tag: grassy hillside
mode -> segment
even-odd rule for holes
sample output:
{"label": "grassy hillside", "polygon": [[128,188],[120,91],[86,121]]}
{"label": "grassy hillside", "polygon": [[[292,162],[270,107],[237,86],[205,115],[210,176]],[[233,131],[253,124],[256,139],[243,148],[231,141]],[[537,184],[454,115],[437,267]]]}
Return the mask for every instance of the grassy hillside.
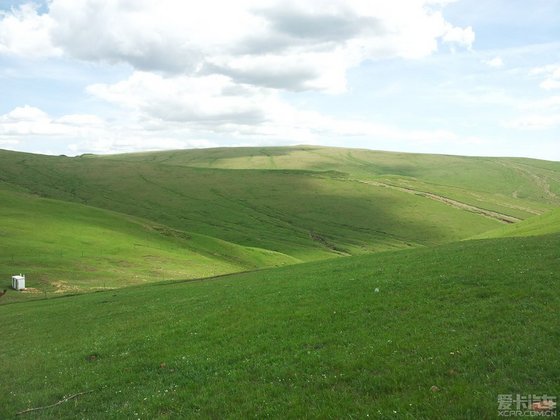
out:
{"label": "grassy hillside", "polygon": [[19,298],[37,297],[42,294],[93,290],[158,280],[195,278],[313,260],[446,243],[492,232],[504,224],[548,211],[556,205],[557,163],[540,161],[421,155],[315,147],[245,148],[198,150],[109,156],[59,157],[0,151],[0,214],[2,221],[0,240],[0,275],[6,288],[11,274],[22,272],[28,274],[29,286],[37,290]]}
{"label": "grassy hillside", "polygon": [[226,148],[140,153],[107,156],[103,158],[139,162],[155,162],[170,165],[198,167],[238,169],[301,169],[317,171],[336,170],[358,179],[383,179],[392,184],[409,187],[415,190],[433,192],[471,204],[523,218],[545,211],[551,205],[560,206],[560,163],[518,158],[501,158],[471,157],[385,152],[359,149],[332,148],[316,146],[297,146],[292,147],[242,148]]}
{"label": "grassy hillside", "polygon": [[23,409],[50,405],[72,394],[91,391],[55,407],[35,412],[38,418],[180,418],[190,417],[239,418],[271,416],[277,418],[327,417],[332,418],[496,418],[498,394],[559,395],[560,358],[556,357],[560,340],[558,324],[560,276],[560,234],[548,236],[471,241],[436,247],[329,260],[224,277],[210,281],[149,285],[71,297],[1,306],[0,375],[0,418],[10,418]]}
{"label": "grassy hillside", "polygon": [[0,184],[0,279],[0,289],[9,286],[10,276],[21,272],[27,274],[28,291],[24,293],[11,293],[3,297],[1,303],[7,303],[12,300],[34,297],[43,297],[45,293],[58,293],[111,288],[166,279],[180,279],[201,277],[246,270],[259,267],[297,262],[293,258],[266,250],[244,247],[204,236],[171,229],[162,225],[120,214],[83,205],[46,199],[15,191],[5,184]]}
{"label": "grassy hillside", "polygon": [[[288,255],[299,260],[308,260],[414,246],[439,244],[469,237],[498,227],[501,223],[497,219],[429,198],[418,193],[361,181],[335,171],[287,170],[236,170],[186,167],[149,162],[139,162],[83,157],[79,158],[51,157],[3,151],[0,155],[1,176],[3,180],[37,194],[55,199],[78,202],[143,218],[177,229],[209,236],[244,246],[261,248]],[[547,203],[535,202],[534,207],[545,208]]]}
{"label": "grassy hillside", "polygon": [[512,225],[502,227],[476,236],[475,238],[499,238],[506,237],[529,236],[534,236],[543,235],[560,232],[560,209],[555,209],[543,215],[533,217]]}

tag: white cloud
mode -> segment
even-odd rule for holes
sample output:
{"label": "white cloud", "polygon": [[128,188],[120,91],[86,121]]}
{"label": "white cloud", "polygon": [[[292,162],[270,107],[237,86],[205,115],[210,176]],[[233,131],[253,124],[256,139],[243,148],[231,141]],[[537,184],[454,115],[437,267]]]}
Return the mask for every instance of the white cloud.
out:
{"label": "white cloud", "polygon": [[546,78],[540,83],[540,87],[546,90],[560,89],[560,64],[549,65],[540,67],[536,67],[530,70],[530,75],[536,75],[543,76]]}
{"label": "white cloud", "polygon": [[94,115],[80,114],[73,114],[71,115],[66,115],[62,117],[57,119],[56,122],[60,124],[64,124],[69,126],[86,127],[99,127],[103,125],[104,121],[99,117]]}
{"label": "white cloud", "polygon": [[455,27],[447,23],[445,24],[446,30],[443,36],[443,41],[449,43],[469,48],[470,50],[475,39],[475,34],[471,26],[465,28]]}
{"label": "white cloud", "polygon": [[0,116],[0,145],[6,146],[15,145],[24,146],[32,142],[46,145],[53,141],[61,141],[69,146],[69,150],[77,154],[86,152],[105,153],[111,153],[142,150],[163,150],[173,148],[209,147],[218,145],[210,141],[202,139],[187,139],[189,131],[174,127],[162,127],[158,130],[151,131],[148,126],[132,122],[121,124],[111,124],[94,115],[66,115],[59,118],[53,118],[43,111],[37,108],[29,106],[22,106]]}
{"label": "white cloud", "polygon": [[8,136],[13,136],[34,135],[38,134],[43,135],[63,134],[64,128],[57,124],[54,124],[47,114],[41,110],[37,108],[26,105],[14,109],[8,113],[0,116],[0,138]]}
{"label": "white cloud", "polygon": [[25,4],[18,8],[14,9],[10,12],[6,12],[0,11],[0,54],[11,54],[33,58],[56,56],[61,54],[61,50],[53,45],[50,38],[50,32],[55,21],[47,14],[39,15],[36,5],[30,4]]}
{"label": "white cloud", "polygon": [[17,107],[8,113],[4,115],[0,116],[0,122],[7,123],[14,123],[32,121],[41,122],[48,121],[49,119],[47,114],[41,110],[37,108],[26,105],[21,107]]}
{"label": "white cloud", "polygon": [[[69,145],[69,150],[76,154],[89,152],[98,153],[112,153],[136,151],[207,147],[217,147],[227,137],[229,144],[261,145],[266,144],[339,144],[342,139],[360,139],[370,141],[386,141],[407,142],[411,144],[459,143],[465,141],[453,133],[443,130],[407,130],[384,124],[356,119],[342,119],[323,115],[317,112],[297,109],[281,101],[273,95],[267,98],[268,104],[259,120],[244,121],[226,114],[197,114],[195,119],[191,118],[191,110],[187,109],[185,115],[166,114],[163,110],[173,109],[177,102],[160,102],[160,107],[145,107],[151,89],[135,91],[131,88],[129,101],[123,104],[135,118],[117,123],[110,123],[92,115],[66,115],[55,119],[40,109],[28,106],[20,107],[0,117],[0,144],[18,144],[23,147],[30,142],[37,144],[59,141]],[[174,84],[166,78],[162,78],[153,85],[165,88],[165,83]],[[127,96],[121,84],[121,93],[111,97],[115,100]],[[111,91],[111,86],[105,86],[106,91]],[[144,98],[141,92],[148,92]],[[191,106],[187,100],[185,107]],[[151,82],[143,81],[146,86]]]}
{"label": "white cloud", "polygon": [[303,2],[280,0],[253,0],[186,2],[182,0],[53,0],[48,3],[48,13],[39,15],[36,8],[28,5],[3,14],[0,23],[0,52],[15,52],[27,56],[58,54],[63,51],[67,56],[84,60],[129,64],[137,70],[186,75],[216,74],[227,75],[237,82],[289,90],[317,90],[340,93],[346,86],[346,71],[366,60],[393,57],[416,58],[427,56],[437,50],[439,42],[470,48],[474,40],[473,29],[456,27],[446,21],[440,10],[447,2],[428,0],[390,0],[373,2],[362,0],[307,0]]}
{"label": "white cloud", "polygon": [[326,116],[317,112],[295,108],[282,100],[276,90],[236,84],[227,77],[214,75],[198,77],[181,76],[165,77],[146,72],[135,72],[129,79],[111,85],[103,84],[92,85],[87,89],[91,94],[121,107],[130,114],[135,114],[145,129],[155,133],[172,127],[176,130],[189,131],[190,136],[200,137],[226,134],[241,141],[248,138],[277,140],[281,142],[314,143],[327,138],[356,136],[411,141],[438,141],[444,139],[453,140],[457,137],[452,133],[440,130],[432,131],[408,131],[385,125],[356,119],[342,119]]}
{"label": "white cloud", "polygon": [[264,119],[264,110],[276,104],[276,93],[270,90],[234,84],[227,76],[214,75],[195,77],[183,76],[165,77],[147,72],[134,72],[128,79],[111,85],[103,84],[98,84],[87,87],[90,93],[107,101],[151,118],[173,122],[184,122],[215,125],[227,123],[250,124],[258,123]]}
{"label": "white cloud", "polygon": [[347,71],[365,61],[397,57],[411,59],[426,57],[445,44],[453,48],[472,46],[475,36],[472,28],[455,27],[445,19],[442,10],[448,0],[393,0],[379,1],[357,0],[252,0],[188,2],[176,0],[50,0],[47,13],[39,14],[37,7],[25,6],[0,15],[0,41],[0,52],[32,57],[63,54],[66,58],[105,63],[124,63],[132,67],[131,76],[116,83],[96,83],[86,88],[89,94],[121,109],[123,117],[112,123],[93,115],[74,114],[56,118],[35,107],[23,106],[0,117],[0,141],[24,141],[46,137],[63,139],[75,153],[88,152],[102,153],[192,147],[207,147],[230,142],[252,144],[322,143],[349,138],[425,143],[466,141],[445,130],[407,130],[376,122],[332,117],[290,105],[282,97],[282,92],[311,90],[332,93],[345,92]]}

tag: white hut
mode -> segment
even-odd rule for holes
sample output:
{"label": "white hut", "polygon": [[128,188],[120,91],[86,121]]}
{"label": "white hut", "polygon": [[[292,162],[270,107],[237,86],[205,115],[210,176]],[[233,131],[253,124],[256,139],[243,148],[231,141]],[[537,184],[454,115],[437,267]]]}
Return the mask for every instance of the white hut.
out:
{"label": "white hut", "polygon": [[12,276],[12,287],[13,289],[18,291],[26,289],[25,288],[25,275],[19,274],[21,275],[18,275]]}

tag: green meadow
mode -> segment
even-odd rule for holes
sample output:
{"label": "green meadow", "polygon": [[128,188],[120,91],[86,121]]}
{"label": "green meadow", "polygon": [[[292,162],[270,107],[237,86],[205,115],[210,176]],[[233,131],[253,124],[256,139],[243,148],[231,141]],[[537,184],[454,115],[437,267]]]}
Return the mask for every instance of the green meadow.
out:
{"label": "green meadow", "polygon": [[225,148],[142,153],[106,156],[102,159],[155,163],[193,167],[236,169],[279,169],[325,171],[335,171],[355,179],[368,180],[382,180],[421,191],[429,191],[472,204],[524,218],[560,204],[560,163],[518,158],[471,157],[402,153],[314,146],[297,146],[292,147],[246,148]]}
{"label": "green meadow", "polygon": [[497,418],[498,394],[560,395],[559,323],[560,223],[560,163],[528,159],[425,155],[311,146],[203,149],[100,156],[46,156],[0,150],[0,289],[9,288],[11,274],[26,273],[26,292],[7,291],[0,299],[0,418],[70,418],[401,418],[406,419]]}
{"label": "green meadow", "polygon": [[0,216],[2,223],[0,230],[0,274],[5,282],[14,273],[26,273],[29,279],[29,290],[23,293],[11,293],[2,298],[3,303],[29,298],[43,298],[51,294],[98,290],[177,278],[196,278],[297,262],[294,258],[267,250],[245,247],[217,239],[177,230],[149,221],[84,205],[43,198],[20,192],[3,189],[0,193]]}
{"label": "green meadow", "polygon": [[476,236],[475,238],[494,238],[505,237],[528,236],[535,236],[544,235],[552,233],[560,232],[560,209],[555,209],[541,216],[529,218],[529,219],[507,226],[502,227]]}
{"label": "green meadow", "polygon": [[559,310],[560,234],[546,236],[470,241],[447,245],[314,262],[194,282],[168,282],[60,298],[0,306],[0,316],[3,321],[0,360],[0,417],[8,418],[25,409],[50,405],[76,393],[90,392],[53,407],[25,415],[35,418],[246,418],[250,417],[303,418],[497,418],[498,394],[559,394]]}
{"label": "green meadow", "polygon": [[89,155],[75,158],[42,156],[7,151],[0,153],[1,179],[34,195],[101,208],[151,221],[174,229],[226,241],[240,246],[269,250],[299,261],[306,261],[387,250],[446,243],[482,234],[501,225],[499,217],[488,217],[434,198],[450,199],[483,211],[494,212],[512,220],[524,219],[547,212],[560,204],[557,193],[560,185],[560,164],[531,160],[421,155],[303,146],[287,148],[244,148],[197,150],[138,154],[101,157]]}

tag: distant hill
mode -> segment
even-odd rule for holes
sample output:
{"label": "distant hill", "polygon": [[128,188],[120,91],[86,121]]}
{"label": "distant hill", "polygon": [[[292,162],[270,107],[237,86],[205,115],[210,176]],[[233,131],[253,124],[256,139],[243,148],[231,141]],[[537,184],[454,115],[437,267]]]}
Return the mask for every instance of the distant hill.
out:
{"label": "distant hill", "polygon": [[499,211],[523,218],[543,210],[536,202],[556,206],[560,205],[560,162],[555,162],[521,158],[501,158],[419,154],[376,151],[361,149],[335,148],[316,146],[293,146],[295,147],[235,148],[201,149],[110,155],[102,158],[141,162],[155,162],[170,165],[231,169],[299,169],[317,171],[338,171],[350,177],[360,179],[384,179],[389,182],[419,190],[437,193],[475,205],[482,205],[487,209]]}
{"label": "distant hill", "polygon": [[[52,212],[45,226],[62,224],[72,231],[70,214],[97,209],[110,210],[91,218],[92,230],[103,224],[118,227],[122,221],[143,220],[140,224],[160,226],[159,231],[152,230],[154,244],[171,234],[179,249],[188,249],[184,255],[166,245],[170,254],[160,260],[141,259],[142,252],[132,255],[130,250],[99,264],[106,267],[97,273],[67,268],[69,263],[59,258],[60,268],[45,262],[17,264],[18,254],[43,245],[55,255],[66,241],[56,237],[58,230],[54,229],[50,245],[41,238],[49,236],[33,229],[20,232],[18,248],[5,235],[0,237],[0,247],[6,251],[0,270],[4,275],[25,270],[34,272],[38,278],[58,280],[95,288],[107,283],[115,284],[128,271],[118,269],[117,260],[144,268],[144,277],[180,279],[321,259],[422,246],[430,246],[470,238],[551,210],[560,205],[560,163],[515,158],[486,158],[409,154],[308,146],[293,147],[204,149],[105,156],[86,155],[80,157],[48,156],[0,150],[0,190],[7,194],[14,190],[27,194],[13,214],[27,212],[29,218],[50,213],[39,206],[35,196],[57,200],[64,210]],[[110,234],[119,230],[109,227],[105,235],[91,234],[111,243]],[[22,222],[12,216],[10,223],[15,227]],[[110,220],[101,222],[101,214],[110,215]],[[165,261],[177,268],[164,270]],[[94,245],[103,250],[116,248]],[[80,244],[71,244],[76,251]]]}

